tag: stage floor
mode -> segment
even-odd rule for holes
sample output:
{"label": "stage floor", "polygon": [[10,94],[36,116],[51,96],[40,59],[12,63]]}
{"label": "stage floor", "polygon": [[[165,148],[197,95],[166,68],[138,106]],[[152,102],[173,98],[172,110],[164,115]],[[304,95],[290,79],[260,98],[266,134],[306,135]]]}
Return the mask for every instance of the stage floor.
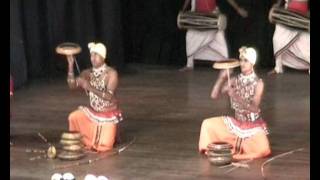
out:
{"label": "stage floor", "polygon": [[[73,163],[80,161],[65,162],[58,159],[50,160],[42,159],[31,161],[30,158],[41,154],[25,152],[27,148],[36,149],[47,149],[48,147],[37,134],[41,133],[53,144],[58,145],[61,133],[68,129],[67,115],[79,105],[86,105],[88,100],[83,91],[69,91],[65,78],[34,81],[20,89],[16,90],[11,108],[12,116],[10,127],[10,139],[14,145],[10,147],[10,176],[12,180],[50,179],[53,173],[71,172],[75,175],[77,180],[82,180],[86,174],[104,175],[112,180],[135,179],[184,179],[247,179],[263,179],[260,170],[262,163],[269,158],[255,160],[249,163],[250,169],[240,168],[227,172],[230,168],[221,168],[211,165],[206,158],[198,154],[197,148],[201,122],[205,118],[222,115],[231,114],[227,97],[223,97],[215,101],[210,99],[210,93],[218,72],[208,67],[199,67],[194,71],[182,73],[171,67],[153,66],[133,66],[131,71],[126,73],[120,73],[120,82],[117,95],[125,118],[121,125],[121,145],[129,142],[134,139],[133,144],[119,154],[111,155],[106,158],[88,165],[82,165],[64,169],[53,169],[59,165]],[[270,131],[270,140],[273,153],[271,157],[296,149],[303,148],[303,150],[272,161],[263,167],[267,179],[286,179],[295,180],[310,179],[310,77],[307,72],[291,71],[275,76],[266,76],[266,70],[261,70],[256,72],[265,81],[265,94],[261,106],[264,118],[268,124]],[[89,154],[83,161],[98,158],[98,154]]]}

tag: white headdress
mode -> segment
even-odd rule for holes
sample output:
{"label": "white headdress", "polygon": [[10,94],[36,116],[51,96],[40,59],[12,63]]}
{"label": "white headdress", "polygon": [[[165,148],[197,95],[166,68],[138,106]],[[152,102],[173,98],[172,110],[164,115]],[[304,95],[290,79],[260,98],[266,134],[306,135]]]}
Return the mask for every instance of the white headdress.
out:
{"label": "white headdress", "polygon": [[104,60],[106,58],[107,50],[105,46],[101,43],[97,43],[91,42],[88,45],[88,46],[90,53],[94,52],[98,54],[103,57]]}
{"label": "white headdress", "polygon": [[244,46],[240,48],[239,51],[240,55],[239,53],[239,58],[241,59],[245,58],[247,60],[253,65],[256,63],[257,55],[256,51],[255,49],[251,47],[246,47]]}

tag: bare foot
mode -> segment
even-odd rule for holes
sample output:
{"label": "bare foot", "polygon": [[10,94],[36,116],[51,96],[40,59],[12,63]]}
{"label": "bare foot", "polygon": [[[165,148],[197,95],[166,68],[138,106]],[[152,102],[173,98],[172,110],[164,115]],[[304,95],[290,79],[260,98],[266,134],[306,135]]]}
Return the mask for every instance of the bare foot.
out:
{"label": "bare foot", "polygon": [[277,73],[274,69],[270,71],[269,70],[268,75],[276,75]]}
{"label": "bare foot", "polygon": [[181,72],[184,72],[193,70],[193,67],[188,67],[186,66],[178,70]]}

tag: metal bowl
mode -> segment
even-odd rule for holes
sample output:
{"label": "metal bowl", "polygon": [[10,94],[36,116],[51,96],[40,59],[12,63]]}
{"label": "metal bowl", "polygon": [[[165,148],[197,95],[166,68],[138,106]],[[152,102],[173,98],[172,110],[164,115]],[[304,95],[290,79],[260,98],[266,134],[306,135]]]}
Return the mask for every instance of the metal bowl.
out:
{"label": "metal bowl", "polygon": [[207,157],[211,164],[218,166],[230,164],[232,161],[232,155],[230,150],[228,151],[223,151],[225,152],[221,151],[217,152],[212,151],[208,151]]}
{"label": "metal bowl", "polygon": [[79,140],[83,137],[82,136],[79,132],[75,132],[69,131],[71,132],[66,132],[62,133],[61,138],[61,139],[72,140]]}
{"label": "metal bowl", "polygon": [[231,149],[220,149],[218,150],[209,150],[208,153],[212,153],[225,154],[231,154],[232,150],[231,152]]}
{"label": "metal bowl", "polygon": [[57,157],[62,160],[69,160],[69,161],[73,160],[77,160],[81,159],[85,157],[85,154],[81,152],[77,153],[76,152],[72,152],[62,151]]}
{"label": "metal bowl", "polygon": [[213,157],[228,156],[232,156],[232,155],[231,151],[218,152],[208,151],[207,154],[208,157]]}
{"label": "metal bowl", "polygon": [[227,165],[231,163],[232,162],[232,158],[230,157],[210,157],[209,160],[211,164],[218,166]]}
{"label": "metal bowl", "polygon": [[212,143],[207,146],[209,151],[219,152],[222,151],[228,151],[232,149],[232,145],[228,143],[224,142],[215,142],[213,143]]}

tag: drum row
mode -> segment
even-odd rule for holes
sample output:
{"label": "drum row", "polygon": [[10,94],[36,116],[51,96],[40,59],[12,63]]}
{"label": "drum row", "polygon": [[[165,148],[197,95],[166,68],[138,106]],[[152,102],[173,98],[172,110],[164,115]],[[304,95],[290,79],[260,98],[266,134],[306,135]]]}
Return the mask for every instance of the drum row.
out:
{"label": "drum row", "polygon": [[[225,15],[221,13],[217,12],[207,13],[201,13],[188,11],[186,12],[180,12],[177,17],[177,25],[179,29],[186,29],[207,30],[214,29],[221,30],[225,30],[227,23],[227,19]],[[297,30],[306,31],[310,32],[310,21],[309,17],[307,17],[295,12],[292,12],[282,8],[273,7],[269,13],[269,20],[271,23],[284,25],[290,28]]]}

